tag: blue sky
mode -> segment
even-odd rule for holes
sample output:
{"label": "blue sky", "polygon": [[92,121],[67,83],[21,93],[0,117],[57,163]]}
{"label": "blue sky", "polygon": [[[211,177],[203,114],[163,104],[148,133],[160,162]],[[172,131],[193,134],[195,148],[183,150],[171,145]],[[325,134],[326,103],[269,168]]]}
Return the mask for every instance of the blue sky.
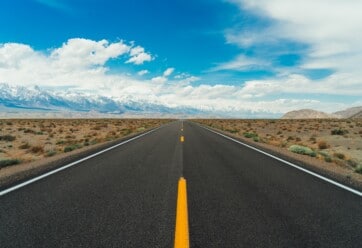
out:
{"label": "blue sky", "polygon": [[28,0],[18,1],[4,0],[0,12],[1,30],[7,30],[0,33],[0,39],[3,44],[8,41],[29,44],[36,49],[45,50],[52,47],[57,47],[70,38],[85,38],[95,40],[106,39],[110,41],[121,39],[128,41],[134,41],[153,53],[157,58],[157,62],[145,66],[145,68],[154,70],[158,68],[161,70],[170,66],[175,67],[179,70],[194,74],[198,74],[212,67],[214,63],[222,62],[233,57],[238,51],[237,47],[230,45],[225,45],[223,30],[234,23],[238,15],[237,7],[224,2],[203,0],[199,1],[188,0],[158,1],[136,0],[125,1],[65,0]]}
{"label": "blue sky", "polygon": [[[126,96],[172,106],[191,106],[214,111],[231,113],[235,116],[242,116],[243,112],[268,113],[279,114],[293,109],[312,108],[331,112],[343,108],[362,104],[361,72],[356,66],[362,57],[361,17],[356,10],[362,7],[360,1],[350,0],[345,1],[307,0],[303,1],[271,0],[190,0],[156,1],[138,0],[120,1],[102,0],[3,0],[0,4],[0,82],[24,85],[38,85],[53,88],[70,86],[79,90],[122,98]],[[36,62],[43,66],[39,72],[35,68]],[[89,58],[89,51],[94,54]]]}

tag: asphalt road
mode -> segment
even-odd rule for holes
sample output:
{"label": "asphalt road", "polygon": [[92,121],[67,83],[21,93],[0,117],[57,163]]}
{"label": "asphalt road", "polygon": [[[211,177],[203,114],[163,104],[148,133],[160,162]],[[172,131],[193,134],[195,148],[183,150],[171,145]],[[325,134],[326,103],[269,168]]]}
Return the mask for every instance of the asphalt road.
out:
{"label": "asphalt road", "polygon": [[[174,122],[140,138],[105,153],[0,197],[0,247],[172,247],[174,238],[177,190],[177,183],[180,176],[184,176],[187,181],[190,238],[191,247],[222,247],[362,247],[362,197],[351,193],[213,133],[189,122],[183,122],[184,130],[181,132],[181,122]],[[182,134],[186,138],[184,143],[179,142]]]}

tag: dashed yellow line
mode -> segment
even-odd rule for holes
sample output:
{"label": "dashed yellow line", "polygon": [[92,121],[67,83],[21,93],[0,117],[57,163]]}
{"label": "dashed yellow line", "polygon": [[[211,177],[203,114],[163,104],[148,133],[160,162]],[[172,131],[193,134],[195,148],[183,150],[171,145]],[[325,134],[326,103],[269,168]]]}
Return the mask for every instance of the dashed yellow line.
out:
{"label": "dashed yellow line", "polygon": [[188,216],[187,199],[187,195],[186,180],[182,177],[181,177],[178,182],[178,192],[177,203],[176,218],[175,235],[175,239],[174,248],[189,248],[189,235]]}
{"label": "dashed yellow line", "polygon": [[180,138],[180,142],[184,142],[185,140],[184,136],[182,135]]}

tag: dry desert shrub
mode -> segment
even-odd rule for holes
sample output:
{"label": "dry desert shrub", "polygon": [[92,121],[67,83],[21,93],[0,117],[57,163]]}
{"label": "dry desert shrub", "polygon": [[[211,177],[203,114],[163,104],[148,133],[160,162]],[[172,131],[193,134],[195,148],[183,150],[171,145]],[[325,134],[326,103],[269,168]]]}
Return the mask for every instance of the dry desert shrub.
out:
{"label": "dry desert shrub", "polygon": [[24,143],[20,145],[19,148],[20,149],[29,149],[30,147],[29,143]]}
{"label": "dry desert shrub", "polygon": [[327,149],[328,148],[328,144],[326,143],[327,142],[322,140],[318,142],[318,148],[321,149]]}
{"label": "dry desert shrub", "polygon": [[10,142],[15,140],[17,138],[14,136],[10,135],[6,134],[8,135],[4,135],[0,136],[0,141],[6,141]]}
{"label": "dry desert shrub", "polygon": [[30,152],[35,154],[42,153],[44,152],[44,148],[42,146],[38,145],[36,146],[34,146],[29,149],[29,153]]}
{"label": "dry desert shrub", "polygon": [[0,162],[0,169],[8,166],[19,164],[21,161],[18,159],[1,159]]}
{"label": "dry desert shrub", "polygon": [[334,157],[336,157],[342,160],[344,160],[346,156],[345,155],[345,154],[337,152],[338,153],[334,153]]}

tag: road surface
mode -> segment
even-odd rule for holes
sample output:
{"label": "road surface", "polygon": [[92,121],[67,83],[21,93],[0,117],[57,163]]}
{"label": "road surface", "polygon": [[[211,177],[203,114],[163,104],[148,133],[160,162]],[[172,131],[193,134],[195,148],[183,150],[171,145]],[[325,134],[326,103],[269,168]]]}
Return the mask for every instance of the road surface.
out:
{"label": "road surface", "polygon": [[[178,121],[162,127],[155,131],[137,139],[0,197],[0,247],[173,247],[174,243],[177,190],[178,179],[183,176],[187,182],[190,247],[219,247],[223,248],[232,247],[362,247],[362,197],[319,179],[209,131],[191,122]],[[184,136],[184,142],[181,142],[180,136]]]}

